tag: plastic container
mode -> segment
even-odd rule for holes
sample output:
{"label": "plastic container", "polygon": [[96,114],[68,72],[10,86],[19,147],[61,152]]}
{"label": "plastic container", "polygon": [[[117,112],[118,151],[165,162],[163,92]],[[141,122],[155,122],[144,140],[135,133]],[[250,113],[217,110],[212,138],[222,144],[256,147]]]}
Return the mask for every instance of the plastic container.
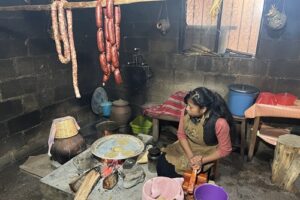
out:
{"label": "plastic container", "polygon": [[194,199],[197,200],[229,200],[228,194],[226,192],[223,188],[212,184],[203,184],[194,189]]}
{"label": "plastic container", "polygon": [[109,117],[111,113],[112,102],[108,101],[106,102],[104,102],[100,104],[102,109],[102,115],[105,117]]}
{"label": "plastic container", "polygon": [[275,94],[268,92],[262,92],[260,93],[259,94],[259,95],[256,101],[257,104],[262,104],[273,105],[277,105],[277,100]]}
{"label": "plastic container", "polygon": [[182,189],[181,185],[176,179],[172,179],[167,177],[155,177],[145,182],[143,189],[142,200],[147,200],[164,199],[169,200],[173,199],[180,200],[184,200],[184,193]]}
{"label": "plastic container", "polygon": [[276,95],[277,103],[278,105],[282,105],[289,106],[294,105],[295,101],[296,101],[297,97],[289,93],[279,93],[277,94]]}
{"label": "plastic container", "polygon": [[134,134],[138,134],[140,133],[145,134],[149,134],[149,133],[151,130],[152,126],[152,122],[147,118],[140,115],[141,116],[137,116],[131,123],[130,121],[130,125]]}
{"label": "plastic container", "polygon": [[245,116],[244,115],[245,110],[247,110],[254,102],[259,92],[260,91],[256,88],[252,86],[240,84],[234,84],[229,86],[228,105],[229,109],[233,115],[241,117]]}
{"label": "plastic container", "polygon": [[156,173],[156,168],[157,162],[161,154],[161,152],[159,148],[157,147],[153,147],[148,150],[148,156],[147,154],[148,160],[148,170],[152,173]]}

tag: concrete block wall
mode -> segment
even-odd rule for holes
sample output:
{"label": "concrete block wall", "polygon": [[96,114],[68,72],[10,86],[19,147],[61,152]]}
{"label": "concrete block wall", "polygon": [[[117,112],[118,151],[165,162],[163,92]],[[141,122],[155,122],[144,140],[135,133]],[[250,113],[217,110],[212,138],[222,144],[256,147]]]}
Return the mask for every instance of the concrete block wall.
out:
{"label": "concrete block wall", "polygon": [[[51,39],[51,25],[50,12],[39,11],[37,12],[1,12],[0,15],[0,169],[19,159],[23,159],[34,151],[46,147],[50,128],[53,119],[69,115],[74,116],[82,127],[100,118],[92,113],[90,107],[91,94],[95,88],[100,84],[101,74],[97,64],[97,49],[95,37],[96,28],[90,24],[95,23],[94,14],[91,9],[73,11],[73,23],[79,70],[78,74],[79,82],[79,86],[82,97],[81,99],[76,99],[73,91],[72,80],[72,68],[71,64],[61,64],[58,59],[55,48],[54,40]],[[6,0],[0,2],[0,6],[19,5],[25,5],[26,3],[20,0]],[[33,4],[48,4],[49,0],[35,1],[29,1]]]}
{"label": "concrete block wall", "polygon": [[[180,33],[179,25],[182,19],[182,0],[168,1],[167,2],[171,27],[169,33],[164,36],[159,33],[155,26],[161,3],[157,2],[122,6],[123,19],[122,24],[122,46],[121,59],[122,63],[126,63],[130,58],[133,47],[141,48],[145,56],[146,60],[152,69],[153,75],[149,85],[144,92],[144,101],[156,102],[160,103],[166,99],[172,92],[179,90],[189,90],[199,86],[205,86],[214,90],[226,96],[228,92],[227,85],[234,83],[250,84],[258,87],[261,91],[280,92],[290,92],[300,97],[300,90],[298,86],[300,82],[300,45],[298,45],[300,37],[300,26],[298,26],[298,21],[300,14],[297,10],[300,4],[299,2],[285,2],[285,9],[288,20],[286,27],[280,31],[273,31],[268,29],[265,24],[265,18],[262,19],[262,26],[258,44],[258,51],[255,59],[239,58],[232,58],[201,56],[188,56],[178,52],[178,48]],[[263,16],[265,16],[273,1],[266,0]],[[138,104],[140,104],[144,102],[132,102]]]}

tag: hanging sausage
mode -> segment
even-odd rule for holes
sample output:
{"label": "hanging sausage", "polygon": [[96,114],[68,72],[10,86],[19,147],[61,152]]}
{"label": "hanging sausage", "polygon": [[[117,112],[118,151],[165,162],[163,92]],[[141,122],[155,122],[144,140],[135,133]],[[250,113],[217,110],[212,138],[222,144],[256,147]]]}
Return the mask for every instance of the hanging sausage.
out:
{"label": "hanging sausage", "polygon": [[[62,63],[66,64],[70,62],[71,59],[72,63],[72,70],[73,86],[76,98],[80,98],[81,97],[78,86],[78,68],[74,40],[72,26],[72,13],[71,9],[66,9],[66,16],[65,18],[64,4],[68,1],[64,0],[56,0],[52,2],[51,8],[52,26],[54,38],[59,59]],[[62,52],[61,45],[61,40],[63,44],[64,54],[63,56]],[[67,22],[67,26],[66,24],[65,22]]]}
{"label": "hanging sausage", "polygon": [[[104,85],[108,80],[112,71],[114,74],[115,80],[117,84],[122,83],[122,79],[121,74],[119,68],[119,52],[118,54],[120,43],[120,25],[121,15],[120,6],[114,6],[113,0],[106,0],[106,8],[102,8],[101,4],[101,0],[98,0],[96,6],[95,14],[96,18],[96,25],[98,29],[97,34],[97,41],[98,49],[100,53],[99,59],[101,68],[104,74],[102,80]],[[103,22],[103,13],[104,15],[104,25]],[[104,34],[103,31],[103,25],[104,27]]]}
{"label": "hanging sausage", "polygon": [[115,12],[115,16],[114,14],[115,19],[115,23],[114,28],[115,26],[115,32],[116,42],[112,48],[112,63],[115,69],[114,72],[114,77],[117,84],[121,84],[123,82],[120,71],[119,58],[120,39],[120,29],[121,15],[121,11],[120,6],[115,6],[114,10]]}

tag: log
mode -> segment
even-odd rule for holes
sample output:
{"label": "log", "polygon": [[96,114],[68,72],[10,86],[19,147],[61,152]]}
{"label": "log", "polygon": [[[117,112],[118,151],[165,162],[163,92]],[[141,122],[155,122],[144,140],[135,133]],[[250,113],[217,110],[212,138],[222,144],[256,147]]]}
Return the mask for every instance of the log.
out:
{"label": "log", "polygon": [[78,191],[85,178],[87,174],[88,173],[84,173],[80,175],[71,181],[69,184],[70,189],[75,193]]}
{"label": "log", "polygon": [[[46,11],[51,9],[51,5],[19,5],[17,6],[6,6],[0,7],[0,11]],[[95,8],[96,6],[97,1],[91,1],[87,2],[69,2],[65,3],[64,8],[67,9],[71,9],[90,8]],[[163,0],[115,0],[114,3],[114,5],[121,5],[128,4],[146,2],[150,2],[161,1]],[[102,1],[102,7],[105,7],[106,5],[106,1]]]}
{"label": "log", "polygon": [[74,200],[85,200],[89,197],[88,196],[100,178],[101,176],[99,172],[94,169],[87,174],[84,180],[76,194],[74,198]]}
{"label": "log", "polygon": [[298,192],[294,184],[294,183],[299,176],[300,172],[300,136],[289,134],[279,136],[275,150],[275,154],[272,166],[272,182],[281,188],[291,192]]}

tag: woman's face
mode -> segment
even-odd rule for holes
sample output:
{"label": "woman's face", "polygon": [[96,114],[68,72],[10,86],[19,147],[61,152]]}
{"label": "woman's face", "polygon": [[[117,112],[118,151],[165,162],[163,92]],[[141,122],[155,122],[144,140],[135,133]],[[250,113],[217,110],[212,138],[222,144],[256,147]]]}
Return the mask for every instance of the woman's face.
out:
{"label": "woman's face", "polygon": [[196,106],[190,98],[187,102],[187,104],[186,109],[188,114],[192,117],[200,117],[205,113],[206,109],[206,107],[200,108],[197,104]]}

